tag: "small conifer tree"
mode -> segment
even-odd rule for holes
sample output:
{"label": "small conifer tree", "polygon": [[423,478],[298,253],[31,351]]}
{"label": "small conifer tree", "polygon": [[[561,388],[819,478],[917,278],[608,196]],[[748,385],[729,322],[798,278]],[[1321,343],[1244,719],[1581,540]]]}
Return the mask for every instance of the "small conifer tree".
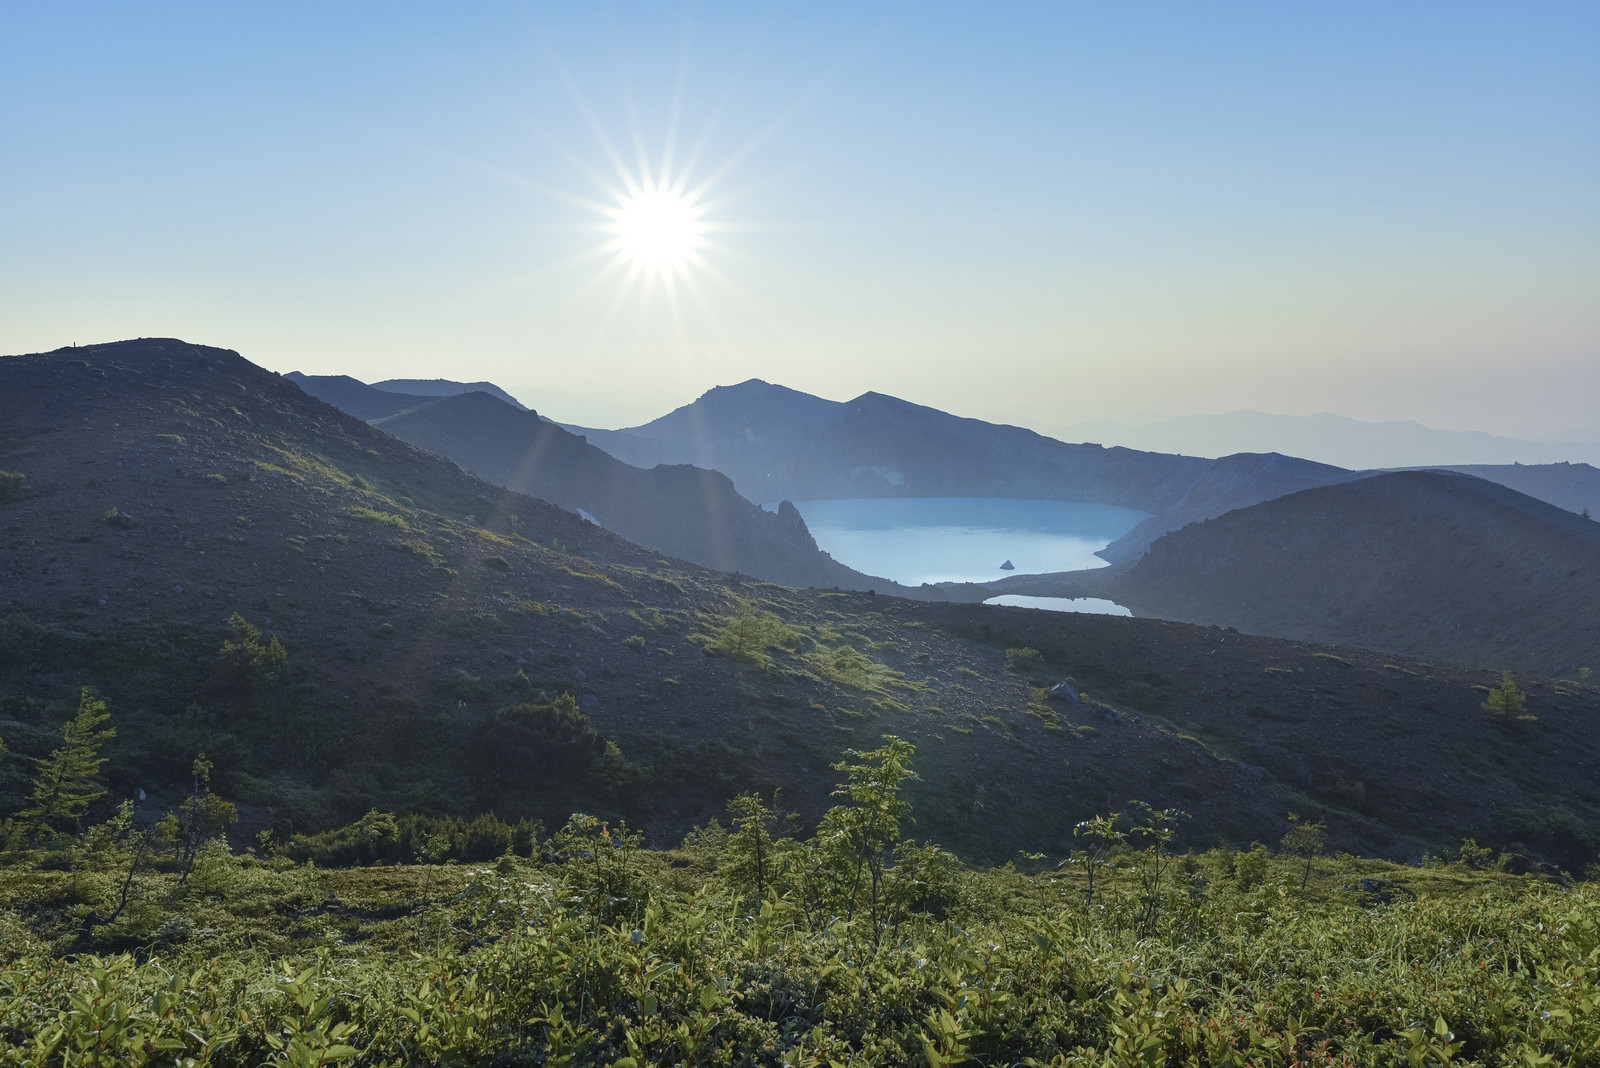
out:
{"label": "small conifer tree", "polygon": [[1301,890],[1307,889],[1312,868],[1313,858],[1322,853],[1325,846],[1325,824],[1304,820],[1293,814],[1289,814],[1291,828],[1283,837],[1281,841],[1283,849],[1306,860],[1303,872]]}
{"label": "small conifer tree", "polygon": [[764,898],[776,881],[778,848],[768,828],[774,814],[755,793],[746,793],[733,798],[727,805],[733,816],[734,832],[728,835],[725,847],[727,874],[737,883],[752,888],[758,901]]}
{"label": "small conifer tree", "polygon": [[1483,708],[1495,722],[1509,724],[1533,722],[1536,718],[1525,713],[1526,697],[1515,684],[1513,676],[1508,670],[1501,674],[1501,686],[1489,690]]}
{"label": "small conifer tree", "polygon": [[116,734],[115,729],[105,725],[109,719],[105,703],[85,687],[81,692],[78,713],[63,726],[63,744],[40,762],[27,807],[17,813],[17,819],[29,839],[37,840],[48,835],[65,833],[69,821],[75,831],[81,828],[81,818],[92,802],[107,791],[95,780],[106,762],[100,751],[102,743]]}

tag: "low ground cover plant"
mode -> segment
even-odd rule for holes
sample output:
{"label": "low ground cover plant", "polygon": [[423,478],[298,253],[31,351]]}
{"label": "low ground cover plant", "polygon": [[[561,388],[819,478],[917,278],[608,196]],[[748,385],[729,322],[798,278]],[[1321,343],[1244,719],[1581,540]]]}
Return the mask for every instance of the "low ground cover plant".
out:
{"label": "low ground cover plant", "polygon": [[[661,1065],[1222,1065],[1585,1064],[1600,1058],[1600,892],[1594,883],[1507,874],[1463,861],[1410,867],[1297,850],[1171,854],[1173,814],[1136,806],[1086,828],[1084,855],[972,870],[941,849],[902,837],[912,825],[899,786],[915,771],[912,746],[891,738],[839,761],[839,803],[809,840],[781,836],[782,821],[762,799],[746,794],[730,807],[731,828],[701,828],[676,850],[648,851],[630,828],[577,814],[553,834],[507,825],[502,856],[490,863],[457,862],[470,833],[375,811],[342,833],[235,852],[218,836],[148,835],[122,821],[8,853],[0,880],[0,1065],[274,1064]],[[325,868],[309,858],[316,852],[374,859],[365,866]],[[385,863],[405,841],[410,863]]]}

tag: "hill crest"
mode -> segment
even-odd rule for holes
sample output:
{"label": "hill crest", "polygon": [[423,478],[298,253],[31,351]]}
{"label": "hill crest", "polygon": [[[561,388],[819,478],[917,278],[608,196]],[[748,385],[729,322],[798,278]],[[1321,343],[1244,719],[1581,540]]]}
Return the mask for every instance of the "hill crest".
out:
{"label": "hill crest", "polygon": [[1600,625],[1591,608],[1600,601],[1600,524],[1491,482],[1454,472],[1407,471],[1378,474],[1293,493],[1185,527],[1154,541],[1145,557],[1124,573],[1086,582],[1137,612],[1307,640],[1335,642],[1494,667],[1558,674],[1600,665]]}

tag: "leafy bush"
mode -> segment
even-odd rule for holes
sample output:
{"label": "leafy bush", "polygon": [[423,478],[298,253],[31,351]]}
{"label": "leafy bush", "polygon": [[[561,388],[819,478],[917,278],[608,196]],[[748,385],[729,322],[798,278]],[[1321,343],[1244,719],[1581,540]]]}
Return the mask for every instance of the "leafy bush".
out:
{"label": "leafy bush", "polygon": [[757,608],[753,602],[740,599],[737,604],[737,609],[710,638],[706,645],[707,651],[720,653],[734,659],[747,661],[764,668],[770,663],[769,650],[777,647],[792,648],[800,638],[797,631],[787,625],[774,613]]}
{"label": "leafy bush", "polygon": [[359,506],[349,506],[344,509],[345,513],[353,517],[384,526],[390,526],[403,531],[410,531],[412,528],[405,518],[399,515],[392,513]]}
{"label": "leafy bush", "polygon": [[1042,655],[1039,650],[1029,647],[1009,648],[1005,651],[1005,655],[1008,669],[1013,671],[1022,672],[1040,665],[1042,660]]}
{"label": "leafy bush", "polygon": [[287,651],[276,635],[268,637],[236,611],[230,616],[229,625],[233,638],[225,641],[218,651],[218,667],[212,681],[213,687],[225,690],[251,686],[269,686],[279,680],[287,661]]}
{"label": "leafy bush", "polygon": [[22,472],[8,471],[0,471],[0,503],[21,498],[26,490],[26,477]]}
{"label": "leafy bush", "polygon": [[1527,725],[1537,722],[1537,717],[1526,713],[1526,698],[1517,686],[1511,672],[1502,672],[1500,686],[1489,690],[1488,695],[1482,707],[1489,714],[1490,720],[1500,725],[1511,726]]}
{"label": "leafy bush", "polygon": [[[675,888],[664,865],[627,828],[579,815],[561,829],[543,863],[335,871],[267,865],[208,851],[204,879],[227,888],[168,896],[172,875],[148,884],[139,955],[51,954],[40,918],[73,909],[72,874],[0,870],[10,908],[0,926],[0,1064],[278,1063],[381,1064],[857,1064],[1213,1065],[1589,1064],[1600,1054],[1600,1000],[1591,973],[1600,942],[1600,887],[1483,876],[1451,892],[1373,905],[1234,889],[1199,857],[1189,911],[1151,936],[1118,919],[1138,885],[1116,872],[1101,907],[1059,897],[1055,876],[957,870],[968,890],[994,905],[987,919],[964,910],[957,893],[950,921],[913,910],[876,946],[848,921],[808,929],[784,893],[742,910],[713,875]],[[1297,880],[1292,861],[1266,881],[1278,889]]]}
{"label": "leafy bush", "polygon": [[603,742],[588,715],[581,710],[570,692],[552,698],[541,694],[525,702],[493,710],[470,734],[463,752],[480,800],[488,807],[496,807],[509,798],[527,798],[532,794],[550,791],[551,786],[581,778],[590,761],[603,752]]}
{"label": "leafy bush", "polygon": [[[767,808],[752,797],[735,806],[735,832],[697,836],[699,855],[649,853],[628,826],[577,813],[537,850],[537,827],[484,817],[471,823],[373,812],[335,833],[291,840],[272,860],[232,854],[217,839],[200,848],[191,877],[139,869],[126,819],[83,837],[70,870],[0,869],[0,1064],[671,1064],[952,1066],[960,1064],[1385,1066],[1399,1064],[1594,1064],[1600,1056],[1600,886],[1460,870],[1418,869],[1340,858],[1347,886],[1394,888],[1381,894],[1300,888],[1303,860],[1265,852],[1166,857],[1173,815],[1136,804],[1137,816],[1094,821],[1106,844],[1092,900],[1074,869],[970,871],[943,850],[898,839],[911,746],[889,737],[882,748],[841,761],[840,804],[808,844],[772,838]],[[762,878],[766,896],[750,902],[752,848],[797,862]],[[323,869],[342,857],[375,863],[422,855],[428,866]]]}
{"label": "leafy bush", "polygon": [[323,867],[346,867],[410,863],[421,860],[437,863],[446,861],[479,862],[491,860],[509,852],[527,858],[536,854],[542,827],[537,820],[523,819],[509,823],[488,812],[471,820],[410,814],[398,818],[389,813],[372,810],[356,822],[334,830],[308,835],[296,835],[276,847],[276,853],[299,863],[310,862]]}

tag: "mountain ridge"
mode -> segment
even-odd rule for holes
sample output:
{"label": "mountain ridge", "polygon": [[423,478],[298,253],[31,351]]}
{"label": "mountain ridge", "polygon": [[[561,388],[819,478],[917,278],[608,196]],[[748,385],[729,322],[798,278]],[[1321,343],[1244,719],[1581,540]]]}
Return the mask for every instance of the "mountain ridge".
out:
{"label": "mountain ridge", "polygon": [[[1554,674],[1600,665],[1600,624],[1591,608],[1600,601],[1600,524],[1489,481],[1449,471],[1384,472],[1286,495],[1184,527],[1155,540],[1141,560],[1115,574],[1062,576],[1058,585],[1114,599],[1140,614],[1375,649],[1490,667]],[[995,584],[1020,593],[1029,581],[1020,578]]]}
{"label": "mountain ridge", "polygon": [[[1114,619],[780,587],[665,560],[547,503],[497,487],[342,412],[228,351],[152,338],[0,359],[0,465],[18,474],[1,505],[0,730],[15,753],[43,756],[56,743],[59,709],[90,684],[108,698],[119,733],[108,751],[112,791],[185,797],[196,752],[213,761],[215,789],[236,799],[254,825],[290,832],[346,824],[370,809],[564,819],[574,808],[630,823],[664,846],[723,810],[733,793],[782,789],[785,806],[814,821],[831,803],[837,754],[892,733],[916,744],[919,778],[905,785],[922,837],[994,864],[1024,848],[1071,852],[1075,822],[1138,799],[1195,813],[1193,846],[1281,837],[1286,810],[1327,822],[1333,846],[1408,859],[1468,836],[1580,865],[1594,853],[1582,830],[1600,809],[1591,767],[1600,756],[1600,689],[1532,677],[1521,680],[1538,728],[1506,736],[1479,708],[1496,675],[1156,620]],[[1047,701],[1044,687],[1070,677],[1078,702]],[[1489,750],[1519,756],[1468,768],[1461,753]],[[255,660],[268,635],[280,639],[288,661]]]}
{"label": "mountain ridge", "polygon": [[477,392],[485,393],[515,408],[525,411],[530,410],[528,406],[494,383],[482,381],[468,383],[439,378],[435,379],[388,379],[372,384],[373,388],[393,393],[442,397]]}
{"label": "mountain ridge", "polygon": [[811,585],[910,593],[889,580],[863,574],[840,564],[818,548],[794,507],[773,514],[740,497],[725,475],[684,465],[659,465],[647,471],[624,463],[535,412],[513,408],[484,390],[443,395],[414,402],[345,377],[292,376],[299,387],[399,438],[451,460],[500,485],[579,512],[633,542],[707,566],[800,586]]}
{"label": "mountain ridge", "polygon": [[1140,426],[1104,421],[1082,421],[1061,428],[1061,437],[1083,435],[1094,440],[1119,442],[1133,447],[1204,456],[1219,456],[1237,452],[1280,451],[1354,470],[1424,467],[1574,462],[1600,464],[1600,442],[1551,443],[1510,438],[1481,431],[1450,431],[1429,427],[1412,420],[1365,421],[1324,411],[1303,417],[1239,409],[1221,414],[1190,414]]}

